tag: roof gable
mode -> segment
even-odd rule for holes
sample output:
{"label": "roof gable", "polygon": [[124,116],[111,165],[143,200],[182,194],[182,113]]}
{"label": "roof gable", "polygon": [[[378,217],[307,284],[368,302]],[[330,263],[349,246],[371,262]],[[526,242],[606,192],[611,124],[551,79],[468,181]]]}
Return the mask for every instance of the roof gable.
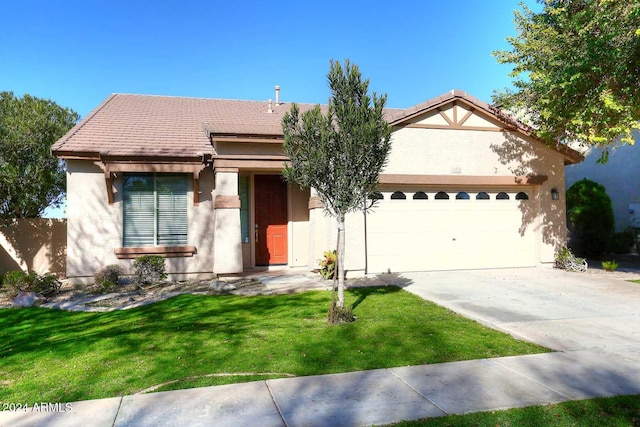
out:
{"label": "roof gable", "polygon": [[[533,129],[497,108],[460,90],[453,90],[447,93],[393,115],[390,120],[390,124],[396,129],[405,127],[416,128],[466,130],[497,131],[506,131],[517,132],[546,146],[544,142],[535,137]],[[563,144],[558,144],[550,148],[561,153],[565,158],[565,164],[574,164],[583,160],[583,155]]]}

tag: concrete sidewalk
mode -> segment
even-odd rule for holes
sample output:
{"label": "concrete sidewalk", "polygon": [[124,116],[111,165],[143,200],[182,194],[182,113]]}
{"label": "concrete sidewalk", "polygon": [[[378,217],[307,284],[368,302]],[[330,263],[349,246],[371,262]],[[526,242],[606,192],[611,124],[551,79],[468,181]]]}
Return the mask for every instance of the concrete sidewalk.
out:
{"label": "concrete sidewalk", "polygon": [[461,272],[413,273],[403,275],[405,289],[457,311],[480,322],[557,350],[552,353],[375,370],[331,375],[280,379],[71,403],[69,407],[51,408],[52,412],[0,412],[0,426],[254,426],[342,426],[385,424],[406,420],[591,398],[640,393],[640,287],[615,277],[565,273],[557,270],[521,269]]}

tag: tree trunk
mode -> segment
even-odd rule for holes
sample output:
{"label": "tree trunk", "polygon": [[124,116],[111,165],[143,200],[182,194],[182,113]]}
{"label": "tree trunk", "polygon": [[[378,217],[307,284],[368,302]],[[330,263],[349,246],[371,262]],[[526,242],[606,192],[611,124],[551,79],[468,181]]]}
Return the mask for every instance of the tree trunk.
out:
{"label": "tree trunk", "polygon": [[344,307],[344,282],[345,276],[344,265],[345,243],[345,219],[344,215],[338,215],[337,222],[338,220],[338,244],[337,248],[338,274],[338,294],[337,307]]}

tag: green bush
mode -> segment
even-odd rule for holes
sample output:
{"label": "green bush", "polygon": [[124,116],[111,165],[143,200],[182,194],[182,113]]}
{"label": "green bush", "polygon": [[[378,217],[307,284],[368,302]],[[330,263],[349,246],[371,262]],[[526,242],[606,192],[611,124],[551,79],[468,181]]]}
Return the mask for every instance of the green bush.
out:
{"label": "green bush", "polygon": [[606,271],[610,271],[611,272],[616,270],[618,266],[618,264],[613,260],[611,261],[602,261],[602,266]]}
{"label": "green bush", "polygon": [[61,283],[54,274],[40,275],[32,271],[28,273],[17,270],[6,272],[4,279],[4,285],[11,297],[15,297],[20,292],[35,292],[43,295],[44,296],[50,296],[60,291]]}
{"label": "green bush", "polygon": [[133,263],[135,272],[134,273],[136,283],[141,285],[143,284],[147,285],[156,283],[164,280],[167,276],[165,266],[165,260],[163,257],[155,255],[149,255],[147,256],[143,256],[135,259]]}
{"label": "green bush", "polygon": [[119,282],[120,277],[124,272],[123,268],[118,265],[108,265],[102,269],[97,272],[94,276],[95,283],[100,289],[104,293],[114,292],[117,288],[118,280]]}
{"label": "green bush", "polygon": [[609,252],[616,254],[627,254],[631,252],[635,243],[637,238],[636,233],[633,229],[629,229],[622,232],[617,232],[612,234],[609,244]]}
{"label": "green bush", "polygon": [[566,197],[567,212],[569,229],[571,233],[571,248],[580,255],[590,257],[596,257],[606,250],[614,229],[614,216],[611,201],[604,186],[588,179],[584,179],[575,183],[567,190]]}

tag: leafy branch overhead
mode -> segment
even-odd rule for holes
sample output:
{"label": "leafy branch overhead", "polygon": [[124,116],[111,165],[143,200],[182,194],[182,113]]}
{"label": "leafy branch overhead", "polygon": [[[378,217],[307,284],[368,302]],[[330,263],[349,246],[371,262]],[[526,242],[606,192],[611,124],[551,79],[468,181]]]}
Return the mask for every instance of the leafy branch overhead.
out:
{"label": "leafy branch overhead", "polygon": [[640,2],[608,0],[538,0],[544,5],[542,13],[534,13],[523,4],[521,11],[515,11],[515,22],[518,36],[507,38],[513,49],[494,52],[498,62],[513,65],[512,77],[515,89],[494,93],[494,101],[513,111],[524,112],[539,137],[550,143],[580,142],[584,145],[607,145],[620,136],[625,143],[633,143],[631,131],[640,127]]}

